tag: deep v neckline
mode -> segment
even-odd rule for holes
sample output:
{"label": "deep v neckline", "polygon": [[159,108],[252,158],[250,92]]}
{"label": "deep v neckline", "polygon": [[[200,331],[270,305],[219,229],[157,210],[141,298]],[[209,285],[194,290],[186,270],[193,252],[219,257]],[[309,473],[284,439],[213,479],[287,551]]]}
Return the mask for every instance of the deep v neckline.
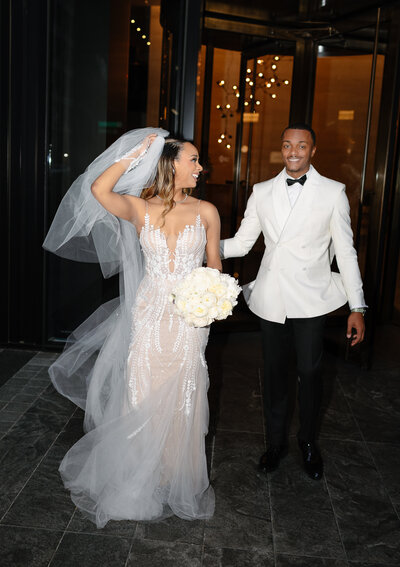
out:
{"label": "deep v neckline", "polygon": [[[160,227],[156,227],[150,223],[150,216],[148,212],[146,212],[145,217],[145,223],[142,227],[140,233],[140,237],[145,230],[156,232],[161,236],[166,248],[169,252],[172,261],[176,254],[177,247],[181,240],[184,235],[188,232],[196,229],[197,228],[206,229],[201,221],[200,212],[196,216],[196,224],[188,224],[180,231],[176,234],[167,235]],[[175,245],[173,251],[168,245],[168,239],[172,236],[176,236]]]}

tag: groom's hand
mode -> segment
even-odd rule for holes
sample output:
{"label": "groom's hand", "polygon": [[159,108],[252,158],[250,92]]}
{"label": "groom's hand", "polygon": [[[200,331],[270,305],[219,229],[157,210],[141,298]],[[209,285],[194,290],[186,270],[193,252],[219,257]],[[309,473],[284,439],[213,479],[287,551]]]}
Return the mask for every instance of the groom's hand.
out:
{"label": "groom's hand", "polygon": [[[358,312],[351,312],[348,318],[347,327],[347,338],[350,339],[351,337],[351,347],[363,341],[365,332],[365,322],[362,313]],[[352,330],[354,331],[352,336]]]}

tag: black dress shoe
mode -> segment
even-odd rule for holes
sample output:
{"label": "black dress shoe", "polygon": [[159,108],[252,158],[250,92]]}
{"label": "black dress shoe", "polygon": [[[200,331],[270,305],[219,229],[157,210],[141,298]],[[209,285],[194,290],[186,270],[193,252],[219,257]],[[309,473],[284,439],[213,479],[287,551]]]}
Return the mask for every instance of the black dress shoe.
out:
{"label": "black dress shoe", "polygon": [[279,467],[280,461],[287,453],[287,445],[270,445],[265,453],[261,457],[259,463],[259,469],[265,473],[274,471]]}
{"label": "black dress shoe", "polygon": [[307,442],[299,440],[299,446],[302,452],[304,465],[304,468],[309,477],[314,480],[320,480],[323,475],[323,463],[322,458],[319,451],[316,446],[314,442]]}

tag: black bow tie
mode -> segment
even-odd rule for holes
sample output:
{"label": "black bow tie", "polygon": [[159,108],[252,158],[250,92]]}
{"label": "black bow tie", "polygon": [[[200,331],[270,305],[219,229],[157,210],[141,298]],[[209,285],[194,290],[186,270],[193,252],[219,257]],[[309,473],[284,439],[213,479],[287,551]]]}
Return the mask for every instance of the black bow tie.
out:
{"label": "black bow tie", "polygon": [[299,183],[303,186],[307,178],[307,176],[306,174],[301,177],[297,179],[287,178],[286,181],[288,186],[290,186],[298,182]]}

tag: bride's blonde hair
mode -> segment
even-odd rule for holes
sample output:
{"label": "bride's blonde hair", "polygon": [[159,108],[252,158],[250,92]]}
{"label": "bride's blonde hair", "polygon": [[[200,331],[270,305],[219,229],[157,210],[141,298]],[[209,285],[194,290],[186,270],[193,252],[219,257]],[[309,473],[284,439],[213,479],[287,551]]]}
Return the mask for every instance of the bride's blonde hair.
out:
{"label": "bride's blonde hair", "polygon": [[[165,217],[174,206],[174,192],[175,184],[174,177],[175,173],[174,166],[174,160],[179,160],[179,157],[186,141],[171,138],[165,140],[164,147],[157,166],[157,171],[154,183],[151,187],[145,188],[142,192],[141,197],[147,200],[158,195],[163,201],[164,209],[161,215],[165,223]],[[185,189],[183,192],[190,195],[192,189]]]}

